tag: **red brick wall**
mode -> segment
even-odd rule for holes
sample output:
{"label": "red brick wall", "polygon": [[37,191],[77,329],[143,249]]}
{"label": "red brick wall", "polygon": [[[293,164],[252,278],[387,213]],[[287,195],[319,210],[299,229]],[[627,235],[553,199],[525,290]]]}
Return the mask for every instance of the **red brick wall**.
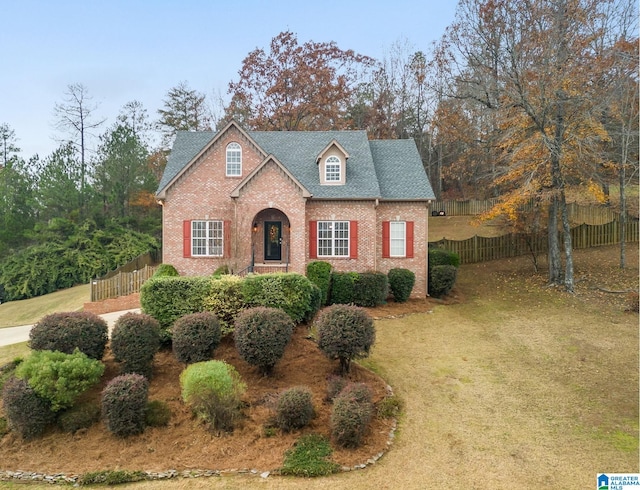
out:
{"label": "red brick wall", "polygon": [[83,310],[97,314],[101,314],[131,309],[140,308],[140,293],[133,293],[133,294],[105,300],[101,301],[84,303]]}

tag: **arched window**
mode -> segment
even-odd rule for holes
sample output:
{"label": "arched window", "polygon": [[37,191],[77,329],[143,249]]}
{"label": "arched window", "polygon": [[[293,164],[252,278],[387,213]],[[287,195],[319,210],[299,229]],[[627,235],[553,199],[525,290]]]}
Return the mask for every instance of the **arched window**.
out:
{"label": "arched window", "polygon": [[236,142],[232,142],[227,145],[226,152],[226,176],[242,176],[242,150],[240,145]]}
{"label": "arched window", "polygon": [[326,159],[325,164],[325,182],[341,182],[341,160],[335,156],[331,156]]}

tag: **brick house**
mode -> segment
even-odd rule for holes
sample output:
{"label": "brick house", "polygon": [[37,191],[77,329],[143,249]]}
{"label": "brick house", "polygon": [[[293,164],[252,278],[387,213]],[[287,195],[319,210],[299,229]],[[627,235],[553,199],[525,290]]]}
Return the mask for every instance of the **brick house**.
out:
{"label": "brick house", "polygon": [[178,132],[156,195],[163,207],[163,263],[172,264],[183,275],[208,275],[225,264],[234,272],[252,270],[259,272],[286,270],[304,274],[308,262],[316,260],[328,261],[338,271],[383,271],[398,267],[410,269],[417,275],[413,297],[425,297],[427,289],[427,247],[429,204],[435,198],[413,140],[368,140],[365,131],[327,131],[275,132],[246,131],[234,121],[218,132]]}

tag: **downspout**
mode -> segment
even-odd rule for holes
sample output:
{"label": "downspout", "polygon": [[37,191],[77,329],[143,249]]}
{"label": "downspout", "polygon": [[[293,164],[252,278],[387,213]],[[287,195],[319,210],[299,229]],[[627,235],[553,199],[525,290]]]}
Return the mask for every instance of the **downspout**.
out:
{"label": "downspout", "polygon": [[238,267],[238,235],[237,212],[237,199],[232,197],[234,204],[234,212],[233,227],[234,231],[233,236],[234,236],[233,241],[233,255],[236,259],[236,267]]}
{"label": "downspout", "polygon": [[[374,271],[378,271],[377,264],[378,252],[377,248],[378,244],[378,240],[375,240],[375,245],[376,249],[374,255],[373,253],[374,260],[373,269]],[[379,204],[379,200],[380,199],[376,198],[374,204],[374,211],[376,211],[375,216],[375,225],[376,229],[375,231],[377,234],[377,226],[378,220],[377,209]]]}
{"label": "downspout", "polygon": [[425,297],[429,296],[428,291],[428,284],[429,278],[428,274],[429,266],[429,254],[428,256],[429,248],[429,223],[430,207],[432,203],[432,200],[427,200],[426,208],[425,223],[426,236],[425,237],[426,241],[425,262]]}

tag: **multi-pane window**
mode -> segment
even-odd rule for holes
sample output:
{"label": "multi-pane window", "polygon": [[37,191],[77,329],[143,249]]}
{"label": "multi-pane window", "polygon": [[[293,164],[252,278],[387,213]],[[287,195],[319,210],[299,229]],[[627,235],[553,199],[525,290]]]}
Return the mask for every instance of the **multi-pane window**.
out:
{"label": "multi-pane window", "polygon": [[223,256],[223,221],[192,221],[191,239],[193,256]]}
{"label": "multi-pane window", "polygon": [[318,221],[317,225],[318,247],[318,256],[349,257],[349,221]]}
{"label": "multi-pane window", "polygon": [[390,257],[402,257],[406,256],[406,223],[399,221],[392,221],[389,226],[390,238]]}
{"label": "multi-pane window", "polygon": [[331,156],[326,159],[325,164],[325,182],[341,182],[341,162],[339,158],[335,156]]}
{"label": "multi-pane window", "polygon": [[227,145],[226,152],[226,176],[242,176],[242,150],[240,145],[236,142],[232,142]]}

